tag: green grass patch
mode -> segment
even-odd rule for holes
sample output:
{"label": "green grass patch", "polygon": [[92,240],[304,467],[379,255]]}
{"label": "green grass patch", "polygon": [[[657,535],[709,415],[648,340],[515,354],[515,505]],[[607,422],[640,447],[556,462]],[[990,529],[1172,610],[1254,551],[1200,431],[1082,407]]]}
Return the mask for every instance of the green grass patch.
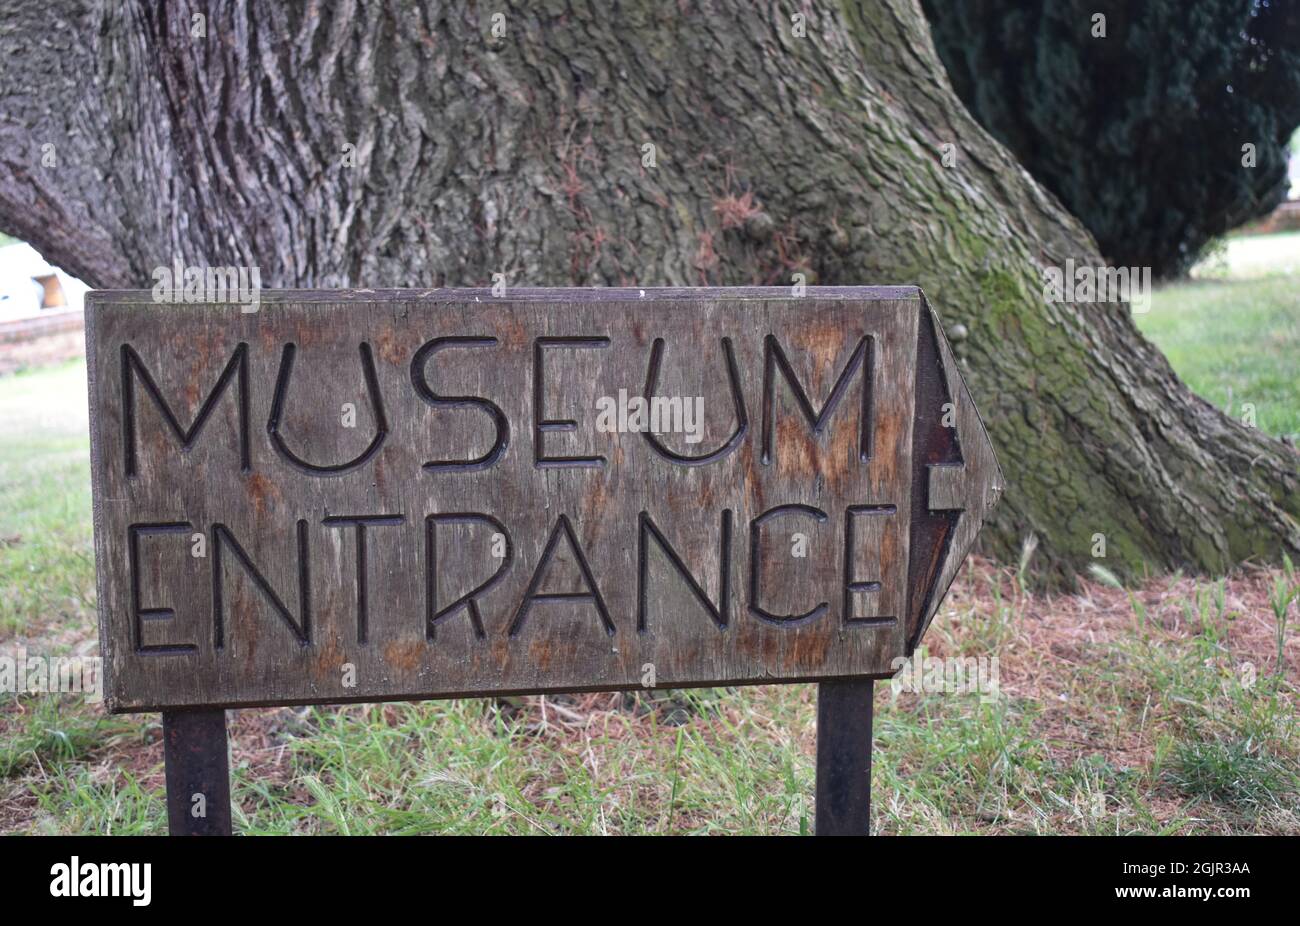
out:
{"label": "green grass patch", "polygon": [[1263,749],[1246,741],[1227,742],[1194,741],[1178,743],[1169,777],[1178,788],[1190,796],[1204,800],[1228,802],[1242,807],[1283,806],[1283,800],[1289,800],[1296,795],[1294,766]]}
{"label": "green grass patch", "polygon": [[88,424],[85,363],[77,361],[0,380],[0,424],[5,436],[0,442],[0,635],[45,633],[55,627],[82,627],[93,620],[94,596],[92,521],[90,501]]}
{"label": "green grass patch", "polygon": [[1165,354],[1176,371],[1196,393],[1239,420],[1250,420],[1270,434],[1300,436],[1300,232],[1230,239],[1225,255],[1198,266],[1195,280],[1160,287],[1153,295],[1151,312],[1134,316],[1138,326]]}
{"label": "green grass patch", "polygon": [[75,698],[55,695],[21,696],[5,695],[8,709],[0,713],[3,734],[0,738],[0,778],[9,777],[28,769],[38,767],[47,771],[57,771],[68,764],[87,760],[96,748],[100,748],[114,736],[131,733],[135,728],[131,721],[106,714],[101,706],[81,704]]}

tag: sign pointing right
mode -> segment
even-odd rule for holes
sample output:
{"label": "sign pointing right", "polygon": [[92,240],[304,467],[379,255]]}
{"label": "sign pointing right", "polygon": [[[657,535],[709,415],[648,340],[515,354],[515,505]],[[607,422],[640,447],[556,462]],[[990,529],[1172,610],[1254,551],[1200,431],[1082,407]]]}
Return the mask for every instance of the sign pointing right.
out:
{"label": "sign pointing right", "polygon": [[911,600],[908,645],[909,655],[915,650],[986,519],[1000,498],[1005,482],[983,423],[958,368],[958,362],[944,333],[939,318],[923,295],[917,362],[918,384],[914,458],[914,490],[924,487],[923,499],[913,517],[912,558],[909,570]]}

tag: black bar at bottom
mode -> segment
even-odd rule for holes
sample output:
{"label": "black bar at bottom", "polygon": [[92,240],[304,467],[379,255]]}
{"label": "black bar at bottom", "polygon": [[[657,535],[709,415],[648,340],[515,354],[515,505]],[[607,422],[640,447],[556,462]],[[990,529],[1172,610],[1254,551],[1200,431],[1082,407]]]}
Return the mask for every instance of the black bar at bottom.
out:
{"label": "black bar at bottom", "polygon": [[232,834],[226,718],[224,709],[162,712],[169,831],[171,835],[228,836]]}
{"label": "black bar at bottom", "polygon": [[874,682],[871,678],[823,682],[819,684],[817,700],[817,736],[815,834],[820,836],[849,835],[870,835],[870,786],[872,743],[873,692]]}

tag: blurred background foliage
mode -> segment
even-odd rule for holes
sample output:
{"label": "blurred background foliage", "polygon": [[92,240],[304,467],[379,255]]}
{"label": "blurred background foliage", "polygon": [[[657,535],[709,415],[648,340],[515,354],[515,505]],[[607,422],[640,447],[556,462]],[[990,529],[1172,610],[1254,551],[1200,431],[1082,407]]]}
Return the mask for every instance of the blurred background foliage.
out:
{"label": "blurred background foliage", "polygon": [[[955,89],[974,117],[993,135],[1094,234],[1104,256],[1114,265],[1152,267],[1156,277],[1183,276],[1210,242],[1236,226],[1270,213],[1287,194],[1289,142],[1300,121],[1300,0],[922,0],[937,47]],[[1243,171],[1244,145],[1253,145],[1254,168]]]}

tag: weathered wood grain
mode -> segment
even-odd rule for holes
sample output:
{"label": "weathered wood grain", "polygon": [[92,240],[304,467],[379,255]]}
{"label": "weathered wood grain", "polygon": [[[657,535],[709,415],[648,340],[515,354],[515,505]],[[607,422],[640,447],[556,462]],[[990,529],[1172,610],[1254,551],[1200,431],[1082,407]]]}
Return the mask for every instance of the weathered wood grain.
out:
{"label": "weathered wood grain", "polygon": [[[916,641],[1002,484],[982,427],[919,289],[863,288],[668,290],[514,290],[499,299],[486,290],[266,292],[256,313],[232,304],[154,304],[146,292],[94,292],[87,303],[100,634],[112,710],[404,699],[476,694],[887,676]],[[598,431],[598,398],[703,397],[702,436]]]}

